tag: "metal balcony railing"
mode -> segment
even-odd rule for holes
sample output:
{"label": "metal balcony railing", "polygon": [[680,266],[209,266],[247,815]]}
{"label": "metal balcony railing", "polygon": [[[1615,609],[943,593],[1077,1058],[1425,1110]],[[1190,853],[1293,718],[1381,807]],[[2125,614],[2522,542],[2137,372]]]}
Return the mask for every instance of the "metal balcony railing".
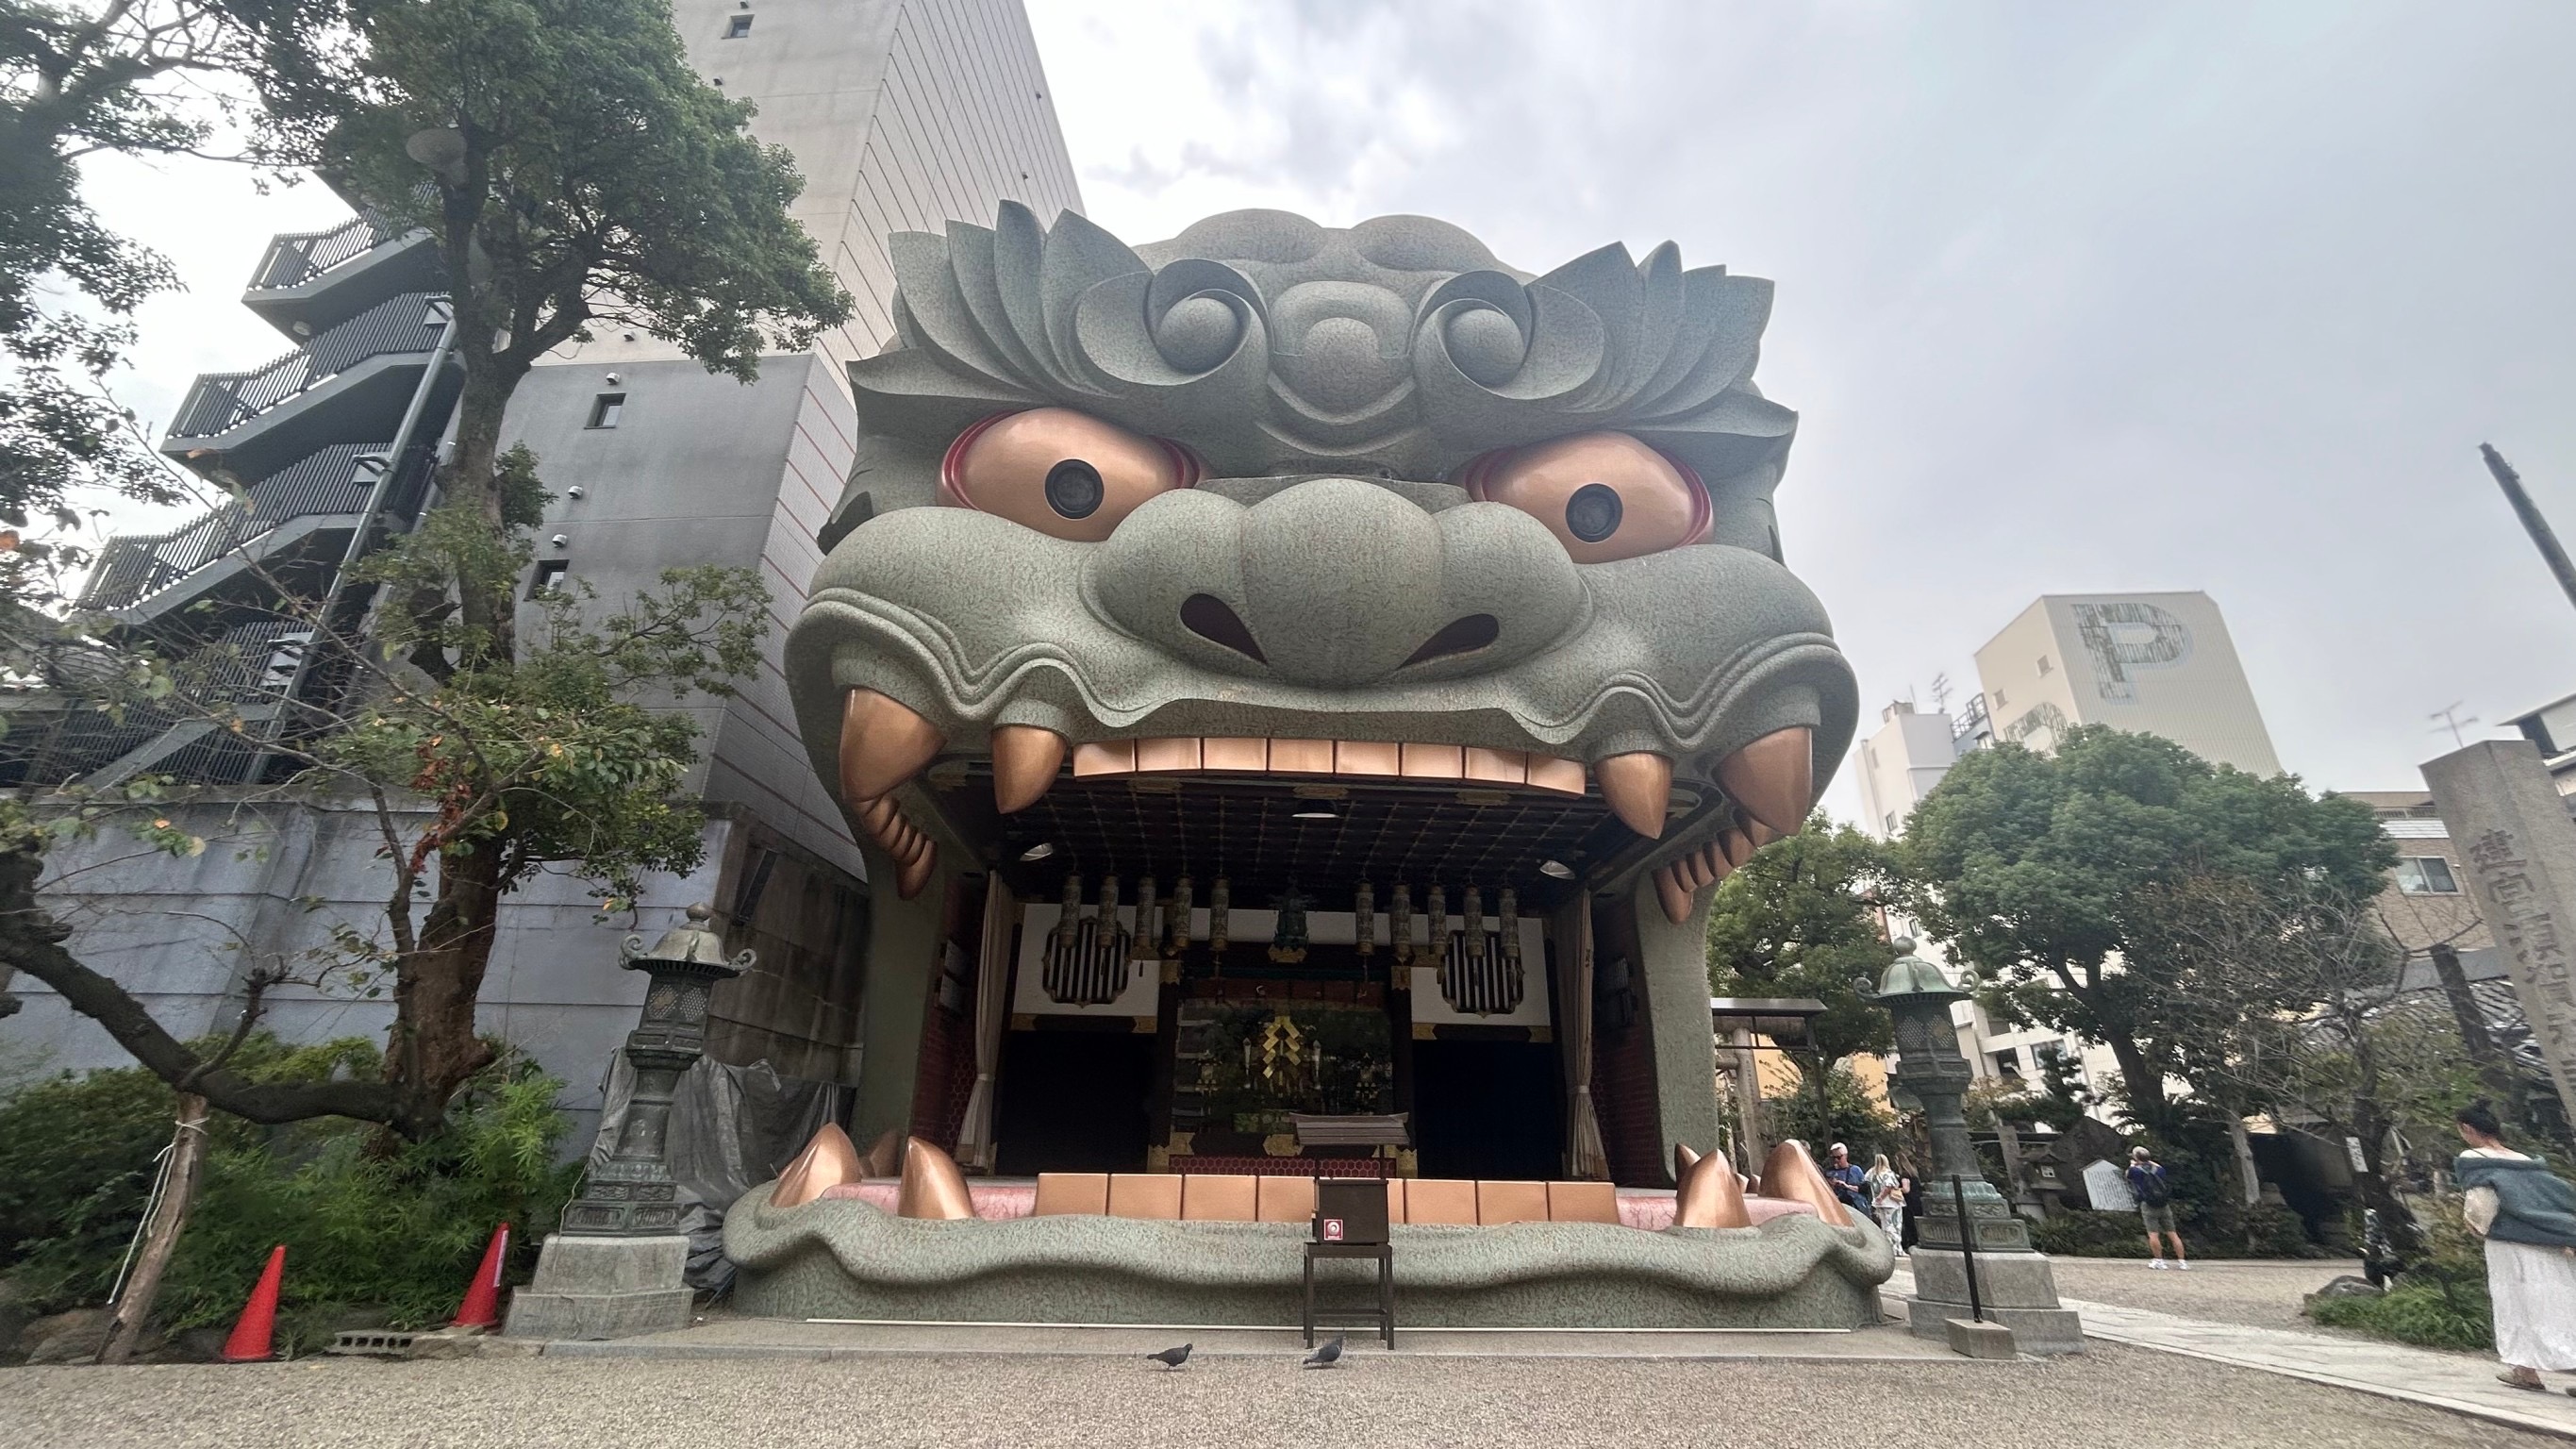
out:
{"label": "metal balcony railing", "polygon": [[337,227],[319,232],[283,235],[273,238],[255,271],[250,290],[291,288],[362,256],[382,244],[410,235],[411,230],[362,214]]}
{"label": "metal balcony railing", "polygon": [[151,752],[150,771],[186,778],[235,779],[256,743],[227,729],[208,726],[225,707],[250,713],[278,703],[313,633],[307,625],[274,619],[238,625],[175,666],[182,687],[171,699],[135,702],[113,711],[76,688],[48,723],[19,728],[0,738],[0,782],[15,785],[51,785],[100,770],[168,735],[172,743]]}
{"label": "metal balcony railing", "polygon": [[[387,444],[329,446],[254,484],[243,499],[228,503],[165,535],[113,538],[105,545],[78,602],[81,609],[103,611],[131,607],[291,520],[305,516],[358,514],[383,468]],[[425,449],[414,448],[414,458],[387,498],[388,515],[407,522],[425,473]]]}
{"label": "metal balcony railing", "polygon": [[446,317],[446,297],[436,293],[407,293],[392,298],[319,334],[302,348],[247,372],[200,375],[184,400],[169,433],[174,438],[213,437],[258,416],[367,359],[383,355],[429,352],[434,348]]}

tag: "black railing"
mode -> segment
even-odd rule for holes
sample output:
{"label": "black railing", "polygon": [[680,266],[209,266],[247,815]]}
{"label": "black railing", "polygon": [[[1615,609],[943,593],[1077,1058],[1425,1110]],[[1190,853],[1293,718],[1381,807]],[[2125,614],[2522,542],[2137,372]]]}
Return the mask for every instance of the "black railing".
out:
{"label": "black railing", "polygon": [[248,760],[259,726],[248,726],[246,734],[223,727],[221,716],[228,710],[252,711],[278,702],[312,636],[307,625],[272,619],[235,626],[175,666],[180,689],[167,699],[126,703],[114,709],[76,689],[65,696],[65,707],[41,723],[32,711],[22,711],[0,743],[0,784],[52,786],[101,770],[181,725],[198,720],[203,735],[148,766],[148,772],[197,779],[235,779]]}
{"label": "black railing", "polygon": [[[386,445],[340,445],[324,448],[253,485],[242,499],[225,504],[177,530],[158,536],[112,538],[105,546],[78,601],[81,609],[102,611],[131,607],[297,517],[359,514],[383,467]],[[407,467],[387,497],[386,515],[399,523],[408,521],[426,474],[426,448],[416,447]]]}
{"label": "black railing", "polygon": [[282,235],[273,238],[249,285],[254,290],[294,287],[361,256],[387,242],[407,236],[410,232],[362,214],[335,228],[319,232]]}
{"label": "black railing", "polygon": [[320,333],[302,348],[246,372],[201,375],[187,394],[169,431],[173,438],[213,437],[257,416],[374,356],[429,352],[435,347],[446,317],[442,294],[406,292]]}

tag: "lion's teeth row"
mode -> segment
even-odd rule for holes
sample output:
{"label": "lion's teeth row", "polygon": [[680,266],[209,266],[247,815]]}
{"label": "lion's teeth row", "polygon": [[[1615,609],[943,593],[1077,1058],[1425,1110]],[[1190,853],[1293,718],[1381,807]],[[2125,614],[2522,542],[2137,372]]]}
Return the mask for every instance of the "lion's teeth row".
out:
{"label": "lion's teeth row", "polygon": [[1278,738],[1220,737],[1162,737],[1089,743],[1073,748],[1073,773],[1077,778],[1142,773],[1222,772],[1461,781],[1530,787],[1572,795],[1585,793],[1585,771],[1580,762],[1540,754],[1457,746]]}
{"label": "lion's teeth row", "polygon": [[[991,734],[996,805],[1004,814],[1024,810],[1047,794],[1071,752],[1075,777],[1204,772],[1442,780],[1513,786],[1578,796],[1586,792],[1585,768],[1577,761],[1531,752],[1457,746],[1253,737],[1162,737],[1073,744],[1049,729],[1005,724]],[[843,799],[872,840],[905,858],[925,880],[932,853],[910,849],[917,832],[884,802],[889,793],[929,764],[945,745],[940,731],[916,711],[877,691],[853,688],[847,696],[838,754]],[[1726,758],[1718,768],[1719,782],[1749,818],[1783,834],[1799,829],[1812,802],[1811,731],[1793,726],[1766,735]],[[1590,770],[1610,811],[1640,834],[1654,839],[1663,832],[1671,791],[1673,762],[1665,755],[1640,750],[1602,758]]]}

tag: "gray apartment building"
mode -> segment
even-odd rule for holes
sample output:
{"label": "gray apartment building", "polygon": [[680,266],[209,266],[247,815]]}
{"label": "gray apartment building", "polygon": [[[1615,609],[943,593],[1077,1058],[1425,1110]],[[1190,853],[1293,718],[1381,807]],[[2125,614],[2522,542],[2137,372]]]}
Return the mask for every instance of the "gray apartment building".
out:
{"label": "gray apartment building", "polygon": [[[794,210],[857,305],[851,321],[804,353],[766,357],[753,384],[714,374],[649,336],[612,335],[568,348],[531,374],[514,397],[503,442],[528,444],[553,495],[530,587],[577,578],[609,605],[678,564],[755,567],[773,596],[766,660],[733,698],[695,701],[704,754],[688,786],[708,807],[706,864],[690,878],[653,881],[639,912],[602,923],[578,881],[544,875],[506,905],[483,999],[484,1022],[568,1081],[567,1108],[595,1112],[606,1062],[633,1022],[642,982],[616,966],[618,936],[659,932],[693,902],[713,903],[730,938],[759,951],[759,968],[719,991],[711,1053],[738,1066],[765,1060],[784,1076],[846,1082],[857,1075],[857,990],[868,888],[861,859],[795,735],[779,656],[821,551],[816,542],[852,461],[853,415],[842,367],[893,335],[888,234],[990,219],[1005,198],[1050,217],[1081,202],[1026,16],[1016,0],[675,0],[674,15],[698,71],[759,107],[754,133],[795,153],[807,185]],[[35,789],[160,772],[200,783],[183,825],[210,842],[202,856],[174,861],[112,835],[58,852],[48,896],[83,959],[130,985],[170,1030],[186,1036],[229,1023],[244,970],[326,945],[335,924],[374,929],[384,889],[373,830],[354,802],[282,793],[256,736],[290,693],[317,703],[344,682],[301,661],[306,635],[279,611],[278,589],[322,598],[371,509],[394,531],[419,517],[454,400],[457,371],[444,357],[445,283],[427,238],[357,217],[330,232],[277,238],[254,268],[243,302],[289,349],[260,368],[199,378],[169,426],[162,450],[240,497],[165,535],[114,540],[95,569],[82,603],[181,649],[205,647],[250,727],[236,737],[184,718],[85,711],[42,689],[1,696],[0,783]],[[0,1023],[0,1087],[34,1072],[124,1064],[123,1050],[36,983],[19,980],[23,1009]],[[347,991],[288,989],[270,999],[268,1024],[292,1038],[382,1034],[391,1008]]]}

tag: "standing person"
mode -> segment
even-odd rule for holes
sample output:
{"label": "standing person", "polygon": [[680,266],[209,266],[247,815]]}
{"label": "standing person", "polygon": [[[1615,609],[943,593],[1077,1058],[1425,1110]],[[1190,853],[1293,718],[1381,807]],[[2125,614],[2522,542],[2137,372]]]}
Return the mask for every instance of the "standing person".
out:
{"label": "standing person", "polygon": [[2470,1228],[2484,1240],[2496,1346],[2506,1370],[2499,1379],[2520,1389],[2544,1390],[2539,1371],[2576,1372],[2576,1186],[2549,1172],[2543,1161],[2504,1146],[2499,1122],[2488,1105],[2481,1102],[2456,1113],[2457,1129],[2467,1148],[2454,1162],[2454,1175],[2465,1193],[2462,1212]]}
{"label": "standing person", "polygon": [[2126,1180],[2139,1207],[2151,1256],[2148,1268],[2159,1270],[2167,1268],[2161,1239],[2170,1238],[2175,1268],[2186,1270],[2190,1267],[2176,1226],[2170,1187],[2164,1167],[2155,1161],[2148,1147],[2133,1147]]}
{"label": "standing person", "polygon": [[1876,1155],[1872,1166],[1864,1176],[1863,1183],[1875,1218],[1893,1242],[1901,1242],[1906,1185],[1903,1177],[1894,1170],[1887,1155],[1882,1153]]}
{"label": "standing person", "polygon": [[1838,1199],[1849,1208],[1865,1213],[1872,1212],[1864,1187],[1864,1171],[1850,1160],[1847,1144],[1836,1142],[1829,1147],[1829,1165],[1824,1174]]}

